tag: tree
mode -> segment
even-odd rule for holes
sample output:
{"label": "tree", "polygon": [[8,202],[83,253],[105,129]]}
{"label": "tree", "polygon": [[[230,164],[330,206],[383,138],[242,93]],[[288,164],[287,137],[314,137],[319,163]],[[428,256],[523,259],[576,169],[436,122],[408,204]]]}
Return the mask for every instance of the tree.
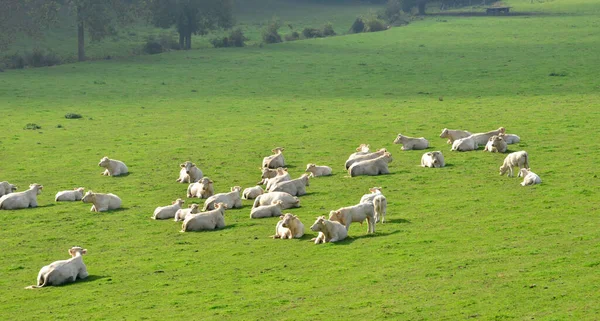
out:
{"label": "tree", "polygon": [[54,1],[36,0],[0,0],[0,50],[6,49],[15,39],[18,34],[26,34],[32,36],[39,36],[45,28],[57,20],[57,5]]}
{"label": "tree", "polygon": [[219,27],[228,28],[232,26],[233,22],[233,5],[231,0],[146,0],[146,8],[148,12],[150,20],[155,26],[163,28],[175,27],[179,35],[179,44],[181,49],[191,49],[191,38],[192,34],[207,34],[211,29],[215,29]]}
{"label": "tree", "polygon": [[402,5],[403,11],[407,12],[411,12],[412,8],[416,6],[418,9],[418,14],[421,15],[425,15],[426,6],[428,1],[429,0],[402,0]]}

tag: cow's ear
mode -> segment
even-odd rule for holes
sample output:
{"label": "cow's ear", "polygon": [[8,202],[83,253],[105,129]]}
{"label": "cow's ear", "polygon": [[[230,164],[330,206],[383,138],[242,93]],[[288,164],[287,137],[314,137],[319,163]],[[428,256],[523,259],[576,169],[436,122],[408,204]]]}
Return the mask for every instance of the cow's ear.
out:
{"label": "cow's ear", "polygon": [[82,254],[87,254],[87,249],[83,249],[82,252]]}
{"label": "cow's ear", "polygon": [[180,167],[183,168],[186,166],[184,164],[180,164]]}
{"label": "cow's ear", "polygon": [[284,217],[284,215],[281,215],[280,218],[281,221]]}

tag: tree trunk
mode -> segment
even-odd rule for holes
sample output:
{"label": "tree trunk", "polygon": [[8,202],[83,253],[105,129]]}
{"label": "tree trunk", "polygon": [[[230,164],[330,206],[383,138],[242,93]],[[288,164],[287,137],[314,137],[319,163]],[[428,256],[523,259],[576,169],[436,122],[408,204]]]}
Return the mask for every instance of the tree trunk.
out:
{"label": "tree trunk", "polygon": [[183,31],[179,31],[179,48],[182,50],[186,49],[185,48],[185,39]]}
{"label": "tree trunk", "polygon": [[80,12],[81,9],[77,8],[78,31],[78,61],[86,61],[85,54],[84,31],[84,24],[81,17]]}
{"label": "tree trunk", "polygon": [[191,49],[192,36],[192,32],[190,31],[188,31],[186,37],[186,48],[184,49],[188,50]]}
{"label": "tree trunk", "polygon": [[422,0],[418,2],[418,9],[419,15],[425,15],[426,3],[426,1]]}

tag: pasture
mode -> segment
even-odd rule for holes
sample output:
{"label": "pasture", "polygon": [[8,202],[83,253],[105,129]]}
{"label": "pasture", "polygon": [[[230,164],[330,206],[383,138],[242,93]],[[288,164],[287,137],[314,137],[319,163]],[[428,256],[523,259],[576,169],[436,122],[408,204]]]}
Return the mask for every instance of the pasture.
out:
{"label": "pasture", "polygon": [[[278,320],[532,320],[599,320],[600,242],[598,202],[599,189],[597,135],[600,122],[599,39],[600,4],[590,0],[533,3],[514,0],[514,10],[537,11],[531,16],[487,17],[436,16],[388,31],[237,49],[212,49],[0,72],[0,181],[8,180],[24,191],[31,182],[44,185],[38,208],[0,212],[0,320],[113,320],[117,319]],[[260,163],[274,146],[282,146],[291,176],[300,177],[307,163],[332,166],[335,175],[312,179],[299,208],[286,211],[299,216],[307,229],[301,240],[271,240],[277,218],[249,220],[252,201],[225,213],[226,228],[212,232],[180,233],[181,223],[150,220],[154,208],[185,196],[187,185],[176,183],[180,163],[191,159],[214,183],[217,194],[237,185],[248,188],[260,180]],[[501,127],[521,137],[521,143],[509,146],[510,151],[527,150],[532,170],[541,176],[542,185],[520,187],[521,179],[497,175],[505,154],[452,151],[439,135],[443,127],[480,132]],[[317,235],[308,229],[317,217],[337,208],[355,204],[372,186],[381,186],[388,201],[386,224],[377,224],[375,236],[366,235],[367,225],[352,224],[347,240],[334,244],[314,245],[309,239]],[[91,275],[85,280],[63,286],[27,291],[42,266],[66,258],[71,245],[88,249],[83,259]],[[349,178],[343,169],[344,161],[361,142],[392,152],[391,175]],[[123,201],[123,209],[104,213],[90,213],[90,203],[54,203],[55,192],[81,186],[96,192],[116,193]],[[434,169],[418,167],[423,151],[403,151],[392,142],[398,133],[430,140],[430,150],[442,150],[448,167]],[[97,164],[104,155],[126,162],[131,174],[123,177],[105,177]],[[82,119],[64,119],[66,113],[82,113]],[[42,127],[37,130],[22,129],[30,122]],[[186,199],[186,205],[203,200]]]}

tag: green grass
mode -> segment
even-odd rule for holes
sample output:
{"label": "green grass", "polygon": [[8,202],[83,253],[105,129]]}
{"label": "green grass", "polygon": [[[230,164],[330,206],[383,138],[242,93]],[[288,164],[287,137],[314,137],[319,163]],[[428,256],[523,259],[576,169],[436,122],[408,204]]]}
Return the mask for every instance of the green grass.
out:
{"label": "green grass", "polygon": [[[0,74],[0,113],[4,130],[0,136],[0,179],[19,185],[21,191],[34,182],[45,185],[36,209],[0,212],[0,319],[39,320],[121,319],[284,320],[462,320],[597,320],[600,316],[597,301],[599,289],[598,172],[595,166],[600,155],[596,141],[600,99],[598,6],[595,2],[563,1],[561,6],[540,3],[535,16],[433,18],[383,32],[247,48],[181,52],[25,70],[10,70]],[[249,220],[251,201],[244,201],[244,209],[226,211],[226,230],[200,233],[179,233],[180,223],[150,220],[153,209],[185,195],[186,185],[175,183],[181,161],[193,160],[223,193],[233,185],[251,186],[259,180],[259,164],[274,146],[283,146],[292,176],[298,177],[309,162],[332,166],[335,176],[312,179],[301,208],[291,210],[308,227],[304,240],[270,240],[277,219]],[[531,168],[544,180],[541,185],[525,188],[519,186],[520,179],[497,176],[504,155],[481,152],[451,153],[444,140],[437,137],[443,127],[483,131],[503,126],[522,137],[521,143],[508,148],[529,151]],[[315,234],[308,229],[315,217],[340,207],[355,204],[371,186],[382,186],[388,201],[388,223],[377,226],[376,236],[365,236],[366,225],[352,225],[349,239],[338,244],[315,245],[308,241]],[[60,287],[26,291],[43,265],[67,257],[67,249],[74,245],[86,247],[89,280]],[[348,178],[342,169],[345,159],[361,142],[392,151],[391,176]],[[53,203],[56,191],[80,186],[121,196],[125,210],[107,213],[90,213],[88,203]],[[440,170],[418,168],[422,151],[402,151],[392,142],[398,133],[429,138],[433,150],[442,150],[449,166]],[[121,178],[102,177],[97,162],[104,155],[125,161],[132,174]],[[28,122],[42,126],[41,130],[23,130]],[[83,119],[64,119],[66,113],[83,114]],[[580,14],[584,4],[592,13]],[[526,2],[512,1],[515,8]]]}

